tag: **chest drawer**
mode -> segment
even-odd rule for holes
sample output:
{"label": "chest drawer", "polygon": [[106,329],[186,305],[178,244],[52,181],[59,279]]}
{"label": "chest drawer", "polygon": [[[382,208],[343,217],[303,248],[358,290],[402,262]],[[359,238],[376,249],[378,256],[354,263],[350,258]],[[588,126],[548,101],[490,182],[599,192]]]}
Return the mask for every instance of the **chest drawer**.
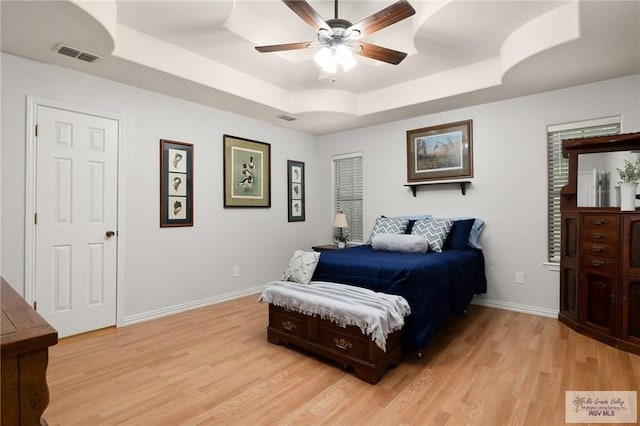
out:
{"label": "chest drawer", "polygon": [[599,242],[585,241],[582,244],[582,256],[594,256],[601,257],[614,258],[618,256],[618,244],[612,244]]}
{"label": "chest drawer", "polygon": [[345,328],[340,327],[330,322],[322,321],[319,330],[319,343],[325,347],[355,358],[367,360],[369,357],[370,340],[363,335],[358,327],[352,326],[348,326]]}
{"label": "chest drawer", "polygon": [[295,312],[289,311],[283,308],[275,306],[272,306],[269,313],[269,325],[274,328],[287,334],[305,339],[309,337],[308,326],[309,319],[305,315]]}

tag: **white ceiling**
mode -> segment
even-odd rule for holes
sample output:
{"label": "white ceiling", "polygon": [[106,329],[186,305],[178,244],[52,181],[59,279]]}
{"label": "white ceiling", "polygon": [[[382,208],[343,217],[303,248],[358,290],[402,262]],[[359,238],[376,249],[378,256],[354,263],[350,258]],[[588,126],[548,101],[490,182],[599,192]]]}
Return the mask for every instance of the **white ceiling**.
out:
{"label": "white ceiling", "polygon": [[[417,14],[368,37],[364,41],[409,53],[408,58],[396,66],[357,56],[358,65],[347,73],[338,73],[333,79],[321,74],[313,59],[313,49],[276,53],[258,53],[253,46],[316,40],[315,32],[284,4],[276,0],[154,1],[1,1],[1,39],[2,51],[115,80],[314,134],[322,134],[585,83],[640,73],[640,1],[457,1],[409,0]],[[355,23],[392,4],[394,0],[362,1],[339,1],[339,17]],[[60,42],[103,56],[99,62],[90,64],[57,54],[53,48]],[[333,1],[312,0],[308,2],[325,20],[333,17]],[[284,113],[297,119],[289,123],[276,117]]]}

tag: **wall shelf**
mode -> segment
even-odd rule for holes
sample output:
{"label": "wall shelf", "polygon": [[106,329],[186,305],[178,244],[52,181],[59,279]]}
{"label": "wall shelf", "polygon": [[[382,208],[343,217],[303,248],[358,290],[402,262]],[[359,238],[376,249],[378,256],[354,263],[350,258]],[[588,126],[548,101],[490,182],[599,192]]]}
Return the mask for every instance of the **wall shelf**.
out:
{"label": "wall shelf", "polygon": [[454,181],[450,182],[431,182],[411,183],[403,185],[410,188],[414,197],[416,197],[417,188],[420,186],[437,185],[455,184],[459,184],[462,196],[466,195],[466,185],[471,183],[471,181]]}

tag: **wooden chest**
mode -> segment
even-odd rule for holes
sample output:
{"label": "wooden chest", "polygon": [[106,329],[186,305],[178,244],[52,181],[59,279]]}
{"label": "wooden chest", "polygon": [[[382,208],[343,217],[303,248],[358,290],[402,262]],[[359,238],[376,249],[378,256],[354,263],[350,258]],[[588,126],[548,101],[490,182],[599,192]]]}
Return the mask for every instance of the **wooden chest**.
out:
{"label": "wooden chest", "polygon": [[290,344],[340,363],[345,368],[351,367],[357,377],[372,384],[377,383],[390,366],[399,364],[402,360],[401,331],[396,331],[386,337],[386,351],[381,350],[370,338],[362,333],[359,327],[353,326],[341,327],[327,320],[323,320],[317,316],[309,316],[269,304],[268,342],[275,344]]}

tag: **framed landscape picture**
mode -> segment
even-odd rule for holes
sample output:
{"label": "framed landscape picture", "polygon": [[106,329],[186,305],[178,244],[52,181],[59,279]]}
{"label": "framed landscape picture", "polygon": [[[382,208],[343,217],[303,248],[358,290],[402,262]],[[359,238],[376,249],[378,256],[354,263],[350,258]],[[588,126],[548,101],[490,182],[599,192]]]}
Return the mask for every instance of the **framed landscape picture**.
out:
{"label": "framed landscape picture", "polygon": [[305,189],[304,162],[291,160],[287,160],[288,194],[288,222],[305,221]]}
{"label": "framed landscape picture", "polygon": [[228,135],[223,135],[224,178],[224,207],[271,207],[271,193],[270,144]]}
{"label": "framed landscape picture", "polygon": [[193,144],[161,139],[160,146],[160,227],[170,227],[193,226]]}
{"label": "framed landscape picture", "polygon": [[462,121],[407,131],[407,182],[420,182],[444,180],[473,177],[472,134],[472,120]]}

